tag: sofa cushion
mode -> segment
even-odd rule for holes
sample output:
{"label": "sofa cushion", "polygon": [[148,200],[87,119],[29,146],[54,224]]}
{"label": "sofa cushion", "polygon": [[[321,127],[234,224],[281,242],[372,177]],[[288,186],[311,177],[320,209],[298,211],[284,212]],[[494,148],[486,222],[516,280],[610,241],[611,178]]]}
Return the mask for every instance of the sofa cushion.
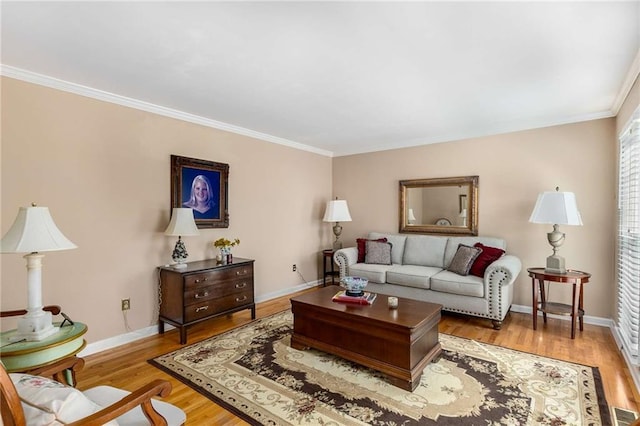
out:
{"label": "sofa cushion", "polygon": [[[358,238],[357,240],[356,238],[357,248],[358,252],[357,263],[364,263],[365,261],[366,247],[366,243],[367,239],[363,238]],[[386,242],[388,240],[385,238],[381,238],[379,239],[374,241],[382,242]]]}
{"label": "sofa cushion", "polygon": [[391,243],[387,242],[371,241],[366,241],[366,246],[365,263],[370,264],[376,264],[391,265],[391,253],[392,247]]}
{"label": "sofa cushion", "polygon": [[427,236],[408,236],[405,245],[404,255],[402,265],[413,265],[428,266],[444,268],[444,255],[447,242],[447,237]]}
{"label": "sofa cushion", "polygon": [[483,279],[472,275],[462,276],[450,271],[444,270],[431,277],[431,290],[467,296],[484,297],[484,284]]}
{"label": "sofa cushion", "polygon": [[469,246],[473,246],[479,242],[485,245],[506,250],[506,241],[502,239],[490,237],[481,237],[472,236],[468,237],[449,237],[445,251],[444,261],[444,265],[449,265],[457,250],[459,244],[463,244]]}
{"label": "sofa cushion", "polygon": [[481,243],[476,243],[474,246],[481,249],[482,251],[476,259],[470,269],[469,274],[477,276],[483,278],[486,270],[488,266],[492,263],[497,260],[505,254],[504,250],[498,248],[487,246]]}
{"label": "sofa cushion", "polygon": [[391,269],[394,265],[385,265],[373,264],[357,263],[349,266],[349,276],[356,276],[368,279],[369,281],[379,283],[385,283],[387,271]]}
{"label": "sofa cushion", "polygon": [[430,289],[430,278],[442,270],[442,268],[426,266],[410,265],[396,265],[388,271],[386,277],[387,283],[411,287],[426,289]]}
{"label": "sofa cushion", "polygon": [[469,271],[475,260],[480,254],[482,251],[480,248],[472,247],[460,244],[451,262],[447,268],[450,271],[460,275],[464,276],[468,275]]}
{"label": "sofa cushion", "polygon": [[368,234],[368,238],[372,240],[376,240],[382,238],[387,238],[388,242],[392,243],[392,248],[391,259],[393,264],[402,264],[404,249],[405,251],[405,244],[407,236],[403,235],[391,234],[385,234],[374,232]]}

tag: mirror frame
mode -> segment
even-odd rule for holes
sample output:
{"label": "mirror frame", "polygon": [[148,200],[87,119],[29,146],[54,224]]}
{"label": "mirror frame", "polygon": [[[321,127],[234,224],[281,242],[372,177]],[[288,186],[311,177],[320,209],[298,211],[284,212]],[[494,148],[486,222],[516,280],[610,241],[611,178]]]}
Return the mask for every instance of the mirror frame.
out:
{"label": "mirror frame", "polygon": [[[399,233],[406,233],[440,234],[455,235],[467,235],[478,236],[478,198],[479,176],[463,176],[459,177],[404,180],[399,181],[399,188],[400,192],[399,203]],[[449,226],[421,224],[409,224],[406,219],[407,215],[406,207],[407,203],[407,190],[411,188],[419,188],[442,187],[444,186],[456,186],[454,187],[466,186],[469,188],[467,200],[467,226]]]}

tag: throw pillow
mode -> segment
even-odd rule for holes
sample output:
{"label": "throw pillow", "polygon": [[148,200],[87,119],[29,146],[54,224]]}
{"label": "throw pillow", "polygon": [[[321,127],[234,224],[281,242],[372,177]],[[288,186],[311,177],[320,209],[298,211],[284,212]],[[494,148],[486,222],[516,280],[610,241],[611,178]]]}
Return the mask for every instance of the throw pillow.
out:
{"label": "throw pillow", "polygon": [[473,246],[482,250],[480,254],[476,259],[470,269],[469,274],[477,276],[483,278],[486,270],[489,265],[504,255],[505,251],[501,249],[493,247],[483,245],[482,243],[477,243]]}
{"label": "throw pillow", "polygon": [[391,252],[392,244],[387,242],[370,241],[366,241],[366,246],[365,263],[370,264],[376,264],[391,265]]}
{"label": "throw pillow", "polygon": [[[47,378],[18,373],[11,373],[10,377],[20,397],[27,422],[30,426],[67,424],[93,414],[103,409],[90,400],[78,390]],[[107,423],[107,425],[117,425],[116,420]]]}
{"label": "throw pillow", "polygon": [[447,269],[452,272],[465,276],[469,274],[469,271],[473,263],[483,250],[479,248],[459,244],[458,248],[448,268]]}
{"label": "throw pillow", "polygon": [[375,240],[370,240],[363,238],[358,238],[356,241],[357,245],[358,253],[357,263],[364,263],[365,261],[366,249],[366,242],[368,241],[387,242],[387,238],[382,238]]}

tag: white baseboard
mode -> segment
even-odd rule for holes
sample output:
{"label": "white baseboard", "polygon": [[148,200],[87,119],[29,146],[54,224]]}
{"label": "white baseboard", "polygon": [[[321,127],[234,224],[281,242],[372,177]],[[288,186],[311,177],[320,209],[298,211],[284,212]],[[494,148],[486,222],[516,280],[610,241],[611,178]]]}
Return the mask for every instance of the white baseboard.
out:
{"label": "white baseboard", "polygon": [[[158,334],[158,325],[154,325],[144,328],[88,344],[77,356],[85,357],[126,344],[133,342],[140,339]],[[256,298],[255,302],[258,303],[270,300],[323,284],[321,280],[315,280],[317,281],[301,284],[274,292],[262,295]],[[168,330],[175,328],[168,324],[165,324],[165,329]]]}
{"label": "white baseboard", "polygon": [[[586,324],[596,325],[606,327],[613,328],[614,322],[612,319],[608,318],[597,317],[585,315],[583,319]],[[511,305],[511,311],[521,313],[532,314],[532,307],[528,305]],[[560,315],[548,314],[548,317],[563,320],[570,321],[571,317],[567,315]],[[542,316],[542,312],[538,311],[538,316]]]}
{"label": "white baseboard", "polygon": [[[141,329],[88,344],[78,355],[81,356],[86,356],[117,347],[147,337],[158,334],[158,329],[157,325],[153,325]],[[264,302],[270,300],[303,290],[318,286],[322,284],[322,280],[318,280],[308,283],[304,283],[256,297],[256,303]],[[609,327],[615,335],[615,329],[613,320],[604,318],[588,316],[584,316],[584,322],[588,324]],[[531,314],[532,310],[531,306],[517,305],[512,305],[511,310],[515,312]],[[563,320],[570,320],[570,316],[559,316],[548,314],[552,318],[557,318]],[[174,328],[168,324],[165,324],[166,330]],[[640,382],[640,378],[634,378],[636,384]]]}

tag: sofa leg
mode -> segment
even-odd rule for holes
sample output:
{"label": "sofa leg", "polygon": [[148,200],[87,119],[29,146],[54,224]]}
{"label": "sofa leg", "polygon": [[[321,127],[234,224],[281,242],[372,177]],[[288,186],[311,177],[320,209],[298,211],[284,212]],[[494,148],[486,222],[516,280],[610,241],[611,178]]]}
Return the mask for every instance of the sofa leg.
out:
{"label": "sofa leg", "polygon": [[492,320],[493,328],[496,330],[500,330],[502,326],[502,321]]}

